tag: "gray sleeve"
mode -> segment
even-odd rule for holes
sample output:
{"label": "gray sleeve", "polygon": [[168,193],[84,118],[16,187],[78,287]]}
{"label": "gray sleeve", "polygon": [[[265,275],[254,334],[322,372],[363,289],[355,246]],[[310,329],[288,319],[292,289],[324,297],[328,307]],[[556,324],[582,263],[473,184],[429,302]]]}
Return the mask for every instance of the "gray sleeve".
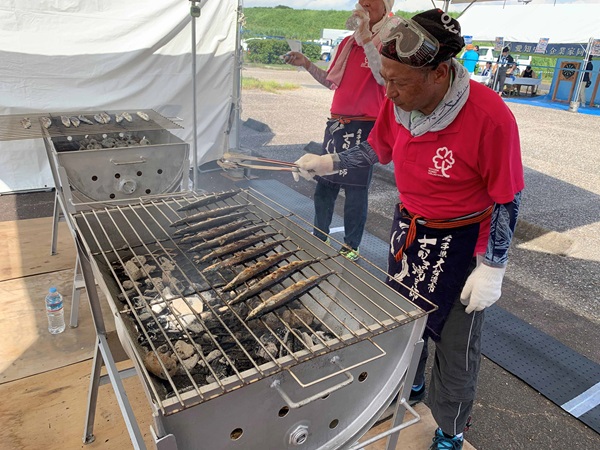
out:
{"label": "gray sleeve", "polygon": [[381,75],[381,56],[379,52],[375,46],[372,41],[371,41],[366,44],[363,47],[368,63],[374,78],[380,86],[386,85]]}
{"label": "gray sleeve", "polygon": [[309,61],[309,67],[306,69],[311,76],[318,82],[322,85],[329,89],[332,89],[333,83],[327,79],[328,72],[318,67],[313,63]]}
{"label": "gray sleeve", "polygon": [[515,196],[512,202],[501,204],[495,204],[492,214],[490,228],[490,233],[485,258],[486,264],[493,267],[505,267],[508,261],[508,251],[515,231],[520,205],[522,192],[518,192]]}
{"label": "gray sleeve", "polygon": [[363,141],[357,146],[336,154],[339,158],[339,162],[334,161],[334,170],[347,169],[366,167],[373,165],[379,161],[377,154],[367,141]]}

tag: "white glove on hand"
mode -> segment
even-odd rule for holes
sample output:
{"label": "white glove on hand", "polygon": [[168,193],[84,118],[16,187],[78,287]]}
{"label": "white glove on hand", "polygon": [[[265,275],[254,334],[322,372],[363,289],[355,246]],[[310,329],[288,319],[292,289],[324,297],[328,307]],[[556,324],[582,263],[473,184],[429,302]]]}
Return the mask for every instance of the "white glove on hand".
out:
{"label": "white glove on hand", "polygon": [[354,34],[355,40],[359,46],[363,46],[367,43],[371,41],[372,37],[372,33],[370,29],[369,23],[370,21],[369,14],[361,8],[353,11],[353,16],[355,16],[358,23],[358,27]]}
{"label": "white glove on hand", "polygon": [[330,175],[338,172],[333,170],[335,154],[318,155],[310,154],[305,154],[294,163],[298,166],[299,170],[300,171],[292,173],[295,180],[298,181],[300,176],[308,180],[312,179],[316,175],[321,176]]}
{"label": "white glove on hand", "polygon": [[473,271],[469,276],[464,286],[460,296],[462,304],[466,306],[465,312],[469,314],[474,311],[480,311],[494,304],[501,297],[501,287],[506,267],[492,267],[481,262]]}

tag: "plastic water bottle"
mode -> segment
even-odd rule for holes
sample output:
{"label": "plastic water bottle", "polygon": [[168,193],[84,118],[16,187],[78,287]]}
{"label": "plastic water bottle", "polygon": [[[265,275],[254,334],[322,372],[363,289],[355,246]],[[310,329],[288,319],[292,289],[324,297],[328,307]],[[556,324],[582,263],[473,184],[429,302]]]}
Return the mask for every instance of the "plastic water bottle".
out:
{"label": "plastic water bottle", "polygon": [[45,299],[46,309],[48,320],[48,329],[51,334],[57,334],[61,333],[65,330],[65,326],[63,302],[62,296],[55,287],[51,287]]}
{"label": "plastic water bottle", "polygon": [[[347,20],[345,26],[347,30],[349,30],[354,31],[358,29],[360,25],[360,19],[356,16],[353,13]],[[364,9],[361,5],[357,3],[355,6],[355,11],[364,11]]]}

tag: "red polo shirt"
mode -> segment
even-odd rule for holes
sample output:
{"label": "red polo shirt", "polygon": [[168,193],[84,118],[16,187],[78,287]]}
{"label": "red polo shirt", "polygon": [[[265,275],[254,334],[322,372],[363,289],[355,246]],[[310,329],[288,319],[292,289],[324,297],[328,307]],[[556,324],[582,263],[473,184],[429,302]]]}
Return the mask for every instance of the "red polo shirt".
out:
{"label": "red polo shirt", "polygon": [[[485,209],[494,203],[506,203],[512,201],[515,194],[525,188],[517,124],[512,113],[498,94],[477,82],[471,81],[469,98],[454,121],[444,130],[426,133],[418,137],[412,137],[407,129],[395,121],[394,103],[386,98],[375,125],[368,139],[382,164],[394,162],[396,183],[400,194],[400,200],[409,211],[430,219],[449,219],[464,216]],[[485,253],[489,231],[489,219],[482,226],[475,253]]]}

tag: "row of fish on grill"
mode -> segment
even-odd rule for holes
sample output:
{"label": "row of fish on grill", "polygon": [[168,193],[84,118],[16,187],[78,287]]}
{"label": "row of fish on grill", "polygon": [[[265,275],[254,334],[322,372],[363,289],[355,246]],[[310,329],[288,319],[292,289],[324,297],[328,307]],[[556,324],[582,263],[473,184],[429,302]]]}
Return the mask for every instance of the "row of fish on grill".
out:
{"label": "row of fish on grill", "polygon": [[[226,268],[230,269],[266,254],[287,241],[287,239],[274,239],[278,232],[260,232],[268,225],[264,222],[255,224],[248,217],[247,204],[239,204],[202,211],[171,222],[171,227],[180,227],[172,234],[176,237],[180,237],[179,244],[190,244],[189,252],[207,251],[205,255],[194,258],[198,264],[209,264],[202,268],[202,273],[210,273]],[[326,272],[297,282],[270,297],[250,311],[245,321],[256,319],[287,304],[315,287],[322,281],[329,277],[333,272]],[[229,300],[228,305],[235,305],[259,294],[304,268],[320,261],[319,259],[293,261],[271,272],[260,280],[240,291]],[[276,253],[242,270],[221,289],[224,293],[238,289],[248,281],[268,271],[294,254],[296,251],[285,251],[280,253]],[[178,212],[195,210],[236,195],[239,191],[235,190],[204,197],[179,208]]]}
{"label": "row of fish on grill", "polygon": [[[64,127],[70,128],[72,126],[76,128],[82,123],[90,125],[94,125],[95,122],[99,124],[107,124],[111,122],[112,118],[108,113],[103,112],[93,115],[93,120],[83,114],[75,116],[61,115],[60,117],[60,121]],[[116,113],[114,119],[116,123],[120,123],[124,121],[131,123],[134,119],[130,113],[125,111],[121,113]],[[43,116],[39,119],[44,128],[48,129],[54,124],[51,118],[47,116]],[[26,129],[31,128],[32,124],[30,117],[26,117],[21,120],[21,125]],[[142,111],[137,111],[135,115],[144,121],[150,121],[148,114]]]}

